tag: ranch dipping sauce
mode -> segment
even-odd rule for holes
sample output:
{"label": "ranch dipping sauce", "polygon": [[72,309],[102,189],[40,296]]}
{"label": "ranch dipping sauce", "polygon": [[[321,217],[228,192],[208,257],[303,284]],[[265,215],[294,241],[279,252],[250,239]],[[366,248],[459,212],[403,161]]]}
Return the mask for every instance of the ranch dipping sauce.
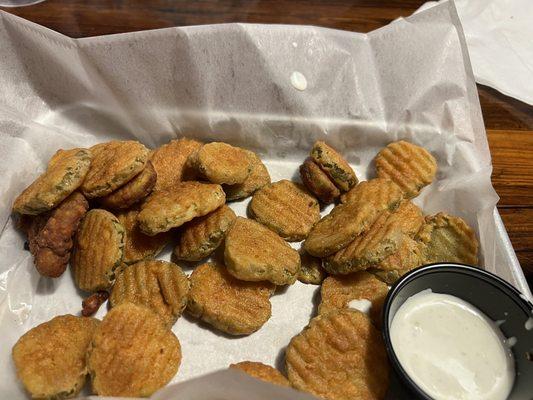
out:
{"label": "ranch dipping sauce", "polygon": [[435,400],[506,400],[513,386],[515,376],[514,359],[509,346],[499,328],[480,311],[469,303],[457,297],[446,294],[433,293],[428,289],[410,297],[400,306],[393,319],[390,329],[391,341],[396,355],[403,368],[416,385]]}

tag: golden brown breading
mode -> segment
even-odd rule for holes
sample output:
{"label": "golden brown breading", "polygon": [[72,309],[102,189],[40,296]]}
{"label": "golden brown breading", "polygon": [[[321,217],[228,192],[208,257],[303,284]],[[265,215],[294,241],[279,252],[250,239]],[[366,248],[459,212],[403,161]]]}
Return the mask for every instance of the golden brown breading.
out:
{"label": "golden brown breading", "polygon": [[81,186],[81,190],[87,198],[103,197],[111,193],[128,182],[141,172],[145,167],[146,162],[148,158],[149,151],[144,145],[137,141],[129,140],[131,141],[112,141],[98,144],[90,148],[92,155],[92,160],[90,168]]}
{"label": "golden brown breading", "polygon": [[249,281],[262,281],[267,280],[277,285],[294,284],[300,268],[300,258],[298,252],[275,233],[262,225],[252,220],[238,216],[236,221],[226,236],[224,258],[229,272],[238,279]]}
{"label": "golden brown breading", "polygon": [[177,259],[189,261],[198,261],[210,255],[223,241],[227,232],[234,223],[236,216],[232,209],[225,205],[202,217],[196,218],[181,227],[179,241],[174,250],[174,254]]}
{"label": "golden brown breading", "polygon": [[304,283],[311,284],[320,285],[327,275],[327,274],[322,267],[322,260],[318,258],[314,257],[310,255],[302,249],[300,251],[301,267],[298,276],[298,280]]}
{"label": "golden brown breading", "polygon": [[187,304],[187,297],[190,285],[187,277],[179,266],[173,263],[159,260],[147,260],[136,263],[125,268],[118,274],[110,296],[110,302],[112,307],[128,302],[145,306],[158,314],[168,326],[172,326],[182,313]]}
{"label": "golden brown breading", "polygon": [[86,358],[86,352],[99,321],[93,318],[78,317],[70,315],[63,315],[54,318],[33,328],[24,334],[17,342],[13,348],[12,355],[18,376],[33,399],[63,399],[75,397],[79,393],[85,382],[87,373]]}
{"label": "golden brown breading", "polygon": [[304,184],[319,200],[325,204],[331,203],[340,196],[340,192],[324,171],[309,157],[304,162],[299,169],[301,179]]}
{"label": "golden brown breading", "polygon": [[395,182],[402,190],[406,198],[411,198],[417,196],[422,188],[432,182],[435,176],[437,168],[437,164],[435,158],[425,149],[421,147],[405,141],[400,141],[391,143],[379,152],[375,159],[377,174],[380,177],[388,178]]}
{"label": "golden brown breading", "polygon": [[78,287],[82,290],[92,292],[109,289],[115,279],[115,271],[121,264],[123,256],[125,230],[115,216],[107,211],[99,209],[91,209],[84,217],[77,232],[71,260],[71,264],[74,271],[74,279]]}
{"label": "golden brown breading", "polygon": [[313,146],[311,153],[311,157],[315,162],[329,177],[340,190],[345,192],[349,190],[359,182],[353,170],[340,154],[331,147],[322,141],[317,141]]}
{"label": "golden brown breading", "polygon": [[82,301],[82,309],[81,313],[83,317],[89,317],[93,315],[98,311],[100,307],[109,297],[109,293],[106,291],[100,291],[93,293],[87,297]]}
{"label": "golden brown breading", "polygon": [[42,174],[16,198],[13,207],[13,211],[22,214],[36,215],[51,210],[59,204],[80,186],[85,178],[90,167],[92,156],[90,150],[79,148],[67,150],[58,150],[48,164],[47,170]]}
{"label": "golden brown breading", "polygon": [[55,209],[50,212],[44,213],[34,217],[31,222],[27,232],[30,251],[34,257],[34,264],[41,275],[49,277],[57,277],[63,274],[69,261],[70,255],[73,245],[73,238],[78,228],[79,223],[89,208],[89,204],[85,198],[81,193],[76,191],[70,195],[58,205]]}
{"label": "golden brown breading", "polygon": [[308,326],[298,335],[291,340],[286,352],[286,363],[288,378],[294,388],[313,394],[318,397],[330,400],[350,400],[355,399],[378,400],[383,399],[388,388],[389,374],[389,366],[385,349],[380,333],[373,325],[368,317],[359,311],[342,309],[313,318]]}
{"label": "golden brown breading", "polygon": [[257,190],[266,185],[271,183],[271,179],[267,169],[259,157],[253,152],[246,150],[244,150],[251,160],[252,166],[252,170],[250,174],[243,183],[231,185],[223,185],[223,188],[226,194],[226,199],[229,201],[245,198],[251,195]]}
{"label": "golden brown breading", "polygon": [[110,194],[99,199],[101,206],[114,209],[126,209],[143,199],[150,194],[157,180],[157,175],[151,162],[149,160],[141,173],[140,173],[127,183]]}
{"label": "golden brown breading", "polygon": [[158,233],[167,231],[174,227],[178,227],[193,219],[207,214],[213,211],[225,203],[225,195],[220,185],[203,183],[191,181],[189,182],[182,182],[174,186],[174,188],[168,191],[158,191],[153,193],[146,200],[141,207],[141,211],[138,216],[139,226],[142,232],[148,235],[152,236]]}
{"label": "golden brown breading", "polygon": [[341,203],[350,203],[355,202],[360,204],[373,203],[381,209],[383,209],[383,204],[389,205],[385,209],[394,210],[403,198],[403,193],[399,187],[395,183],[388,179],[384,178],[377,178],[367,181],[363,181],[353,188],[348,192],[341,195]]}
{"label": "golden brown breading", "polygon": [[187,160],[190,155],[201,148],[202,143],[195,140],[184,138],[177,140],[172,140],[168,143],[154,150],[150,158],[151,161],[157,174],[157,180],[153,191],[170,190],[176,186],[181,181],[189,180],[193,177],[191,173],[191,169],[187,164]]}
{"label": "golden brown breading", "polygon": [[254,194],[249,206],[249,210],[252,217],[278,234],[283,238],[289,241],[299,241],[305,239],[312,227],[320,218],[320,208],[317,200],[301,186],[288,180],[282,180],[266,186],[259,190]]}
{"label": "golden brown breading", "polygon": [[243,361],[238,363],[229,365],[231,369],[232,368],[237,369],[253,377],[269,383],[290,387],[290,384],[286,377],[281,374],[278,370],[268,365],[266,365],[260,362]]}
{"label": "golden brown breading", "polygon": [[243,149],[221,142],[214,142],[203,145],[194,156],[196,167],[201,175],[211,182],[215,183],[232,185],[242,183],[247,179],[252,170],[252,161],[248,155]]}
{"label": "golden brown breading", "polygon": [[87,365],[91,376],[93,393],[101,396],[148,397],[165,385],[172,379],[178,370],[181,360],[181,348],[178,340],[171,330],[167,328],[160,317],[148,308],[130,303],[124,303],[110,310],[96,330],[87,354]]}
{"label": "golden brown breading", "polygon": [[275,286],[268,282],[246,282],[236,279],[228,273],[223,264],[207,263],[196,268],[190,276],[191,287],[187,309],[190,314],[203,320],[217,329],[232,335],[247,335],[259,330],[271,316],[270,296],[274,293]]}

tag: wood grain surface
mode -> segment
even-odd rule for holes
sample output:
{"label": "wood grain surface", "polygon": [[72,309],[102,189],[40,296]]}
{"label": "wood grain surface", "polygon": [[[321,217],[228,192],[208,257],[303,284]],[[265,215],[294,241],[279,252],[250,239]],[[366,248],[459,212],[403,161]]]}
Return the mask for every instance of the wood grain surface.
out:
{"label": "wood grain surface", "polygon": [[[201,0],[197,1],[161,0],[67,0],[49,0],[33,6],[3,9],[72,37],[82,37],[176,26],[234,22],[295,24],[315,25],[352,31],[367,32],[387,24],[396,18],[412,14],[425,1],[405,0],[289,0],[284,1],[262,0]],[[493,160],[493,184],[501,199],[498,206],[522,267],[529,279],[533,280],[533,107],[503,95],[490,88],[478,85],[479,95]]]}

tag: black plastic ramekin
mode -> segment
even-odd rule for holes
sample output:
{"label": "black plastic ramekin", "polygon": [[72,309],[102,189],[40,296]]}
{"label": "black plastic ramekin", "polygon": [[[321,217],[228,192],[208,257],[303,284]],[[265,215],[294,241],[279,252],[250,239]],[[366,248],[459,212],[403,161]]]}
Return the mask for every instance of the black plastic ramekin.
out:
{"label": "black plastic ramekin", "polygon": [[514,386],[507,400],[533,400],[533,330],[526,329],[526,321],[533,316],[533,305],[516,289],[498,276],[478,268],[466,265],[450,263],[438,263],[424,266],[411,271],[394,284],[389,292],[384,304],[383,315],[382,333],[393,371],[389,393],[386,399],[415,399],[432,400],[409,377],[398,360],[391,341],[390,328],[393,319],[398,309],[409,297],[426,289],[430,289],[434,292],[448,294],[458,297],[472,304],[494,321],[505,321],[499,326],[505,337],[517,339],[512,349],[515,361],[515,370],[516,374]]}

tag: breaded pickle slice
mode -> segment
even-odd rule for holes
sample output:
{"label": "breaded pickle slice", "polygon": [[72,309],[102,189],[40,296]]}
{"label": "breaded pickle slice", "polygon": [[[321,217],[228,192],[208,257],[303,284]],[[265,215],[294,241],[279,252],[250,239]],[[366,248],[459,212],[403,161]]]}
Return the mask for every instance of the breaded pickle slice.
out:
{"label": "breaded pickle slice", "polygon": [[257,190],[266,185],[271,183],[271,179],[268,170],[259,157],[253,152],[246,150],[244,150],[250,159],[252,164],[252,170],[249,176],[245,180],[245,181],[239,184],[227,185],[223,185],[223,188],[226,194],[226,199],[229,201],[245,198],[251,195]]}
{"label": "breaded pickle slice", "polygon": [[333,182],[341,191],[345,192],[349,190],[359,182],[353,170],[341,155],[331,147],[322,141],[316,141],[310,153],[312,158],[329,177]]}
{"label": "breaded pickle slice", "polygon": [[194,158],[196,167],[201,175],[211,182],[221,184],[226,184],[231,185],[243,183],[251,173],[253,165],[252,161],[244,149],[238,148],[222,142],[213,142],[204,145],[199,149]]}
{"label": "breaded pickle slice", "polygon": [[312,256],[303,250],[300,251],[301,267],[298,276],[298,280],[303,283],[311,284],[320,285],[327,275],[325,271],[322,267],[322,260],[318,258]]}
{"label": "breaded pickle slice", "polygon": [[340,191],[330,179],[326,173],[309,157],[304,162],[299,169],[301,179],[304,184],[319,200],[325,204],[331,203],[340,196]]}
{"label": "breaded pickle slice", "polygon": [[290,384],[286,377],[282,375],[280,371],[273,367],[269,365],[264,364],[260,362],[243,361],[238,363],[229,365],[231,369],[232,368],[237,369],[253,377],[269,383],[290,387]]}
{"label": "breaded pickle slice", "polygon": [[356,202],[361,204],[368,203],[373,203],[381,209],[383,208],[383,204],[387,204],[389,211],[397,207],[403,198],[403,193],[399,187],[395,183],[388,179],[384,178],[376,178],[368,181],[363,181],[349,191],[341,195],[341,203],[347,203]]}

